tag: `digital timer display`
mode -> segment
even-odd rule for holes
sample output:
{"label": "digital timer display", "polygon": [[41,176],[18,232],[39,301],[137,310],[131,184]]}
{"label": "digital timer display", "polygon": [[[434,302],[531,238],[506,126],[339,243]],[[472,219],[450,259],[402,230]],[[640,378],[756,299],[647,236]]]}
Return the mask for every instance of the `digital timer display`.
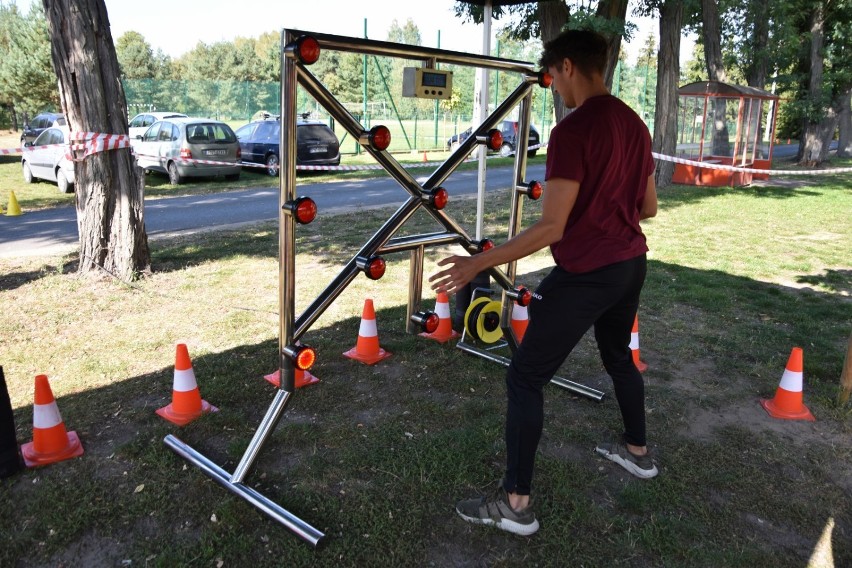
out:
{"label": "digital timer display", "polygon": [[426,87],[433,87],[446,88],[447,84],[447,74],[427,72],[425,70],[422,74],[422,85]]}

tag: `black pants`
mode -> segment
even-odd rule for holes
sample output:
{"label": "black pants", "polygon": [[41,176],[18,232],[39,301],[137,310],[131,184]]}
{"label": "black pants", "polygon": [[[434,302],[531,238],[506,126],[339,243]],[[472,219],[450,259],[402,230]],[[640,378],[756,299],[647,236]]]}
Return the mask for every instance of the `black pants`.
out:
{"label": "black pants", "polygon": [[632,327],[646,273],[646,256],[612,264],[588,273],[570,273],[556,266],[538,287],[529,308],[530,324],[512,360],[506,378],[508,403],[506,423],[507,468],[503,483],[505,491],[524,495],[530,495],[535,457],[543,427],[543,389],[589,328],[593,326],[600,355],[605,368],[613,381],[615,394],[624,422],[624,441],[637,446],[646,446],[644,387],[642,376],[633,363],[630,345]]}

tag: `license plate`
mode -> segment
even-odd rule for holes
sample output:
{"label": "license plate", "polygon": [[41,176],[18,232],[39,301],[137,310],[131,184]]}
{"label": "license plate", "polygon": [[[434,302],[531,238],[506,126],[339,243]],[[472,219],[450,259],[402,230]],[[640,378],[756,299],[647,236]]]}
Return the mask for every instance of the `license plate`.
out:
{"label": "license plate", "polygon": [[327,146],[314,146],[309,149],[309,153],[313,154],[316,153],[326,153],[327,151]]}
{"label": "license plate", "polygon": [[217,150],[204,150],[204,155],[209,156],[223,156],[227,155],[227,150],[221,149]]}

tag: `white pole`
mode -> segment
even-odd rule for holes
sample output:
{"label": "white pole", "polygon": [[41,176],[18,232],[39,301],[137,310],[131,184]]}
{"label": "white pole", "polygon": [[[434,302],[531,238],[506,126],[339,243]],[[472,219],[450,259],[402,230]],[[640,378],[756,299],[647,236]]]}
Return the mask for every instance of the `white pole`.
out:
{"label": "white pole", "polygon": [[[474,128],[478,127],[488,115],[487,105],[488,101],[488,69],[480,68],[476,76],[474,100]],[[477,203],[476,240],[483,239],[483,227],[486,167],[486,159],[487,149],[485,145],[480,145],[478,157],[478,180]],[[492,0],[486,0],[484,5],[482,55],[490,55],[490,45],[492,10]]]}

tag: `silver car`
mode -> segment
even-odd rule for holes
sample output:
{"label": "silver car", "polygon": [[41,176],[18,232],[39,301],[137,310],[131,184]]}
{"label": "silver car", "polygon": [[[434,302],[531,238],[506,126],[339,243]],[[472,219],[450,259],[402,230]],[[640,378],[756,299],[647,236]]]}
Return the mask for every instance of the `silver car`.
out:
{"label": "silver car", "polygon": [[188,116],[182,113],[170,112],[146,112],[140,113],[133,117],[129,123],[129,135],[132,140],[142,136],[149,127],[158,121],[173,118],[184,117]]}
{"label": "silver car", "polygon": [[74,191],[75,176],[74,163],[66,157],[70,149],[67,145],[69,138],[69,130],[67,126],[60,126],[47,128],[32,142],[25,142],[22,159],[23,178],[26,183],[32,183],[38,178],[56,183],[60,192],[65,193],[70,193]]}
{"label": "silver car", "polygon": [[138,165],[146,171],[154,171],[168,174],[171,185],[177,185],[192,177],[224,176],[229,180],[238,180],[241,172],[241,150],[233,130],[225,123],[211,119],[199,118],[173,118],[154,123],[144,134],[141,139],[132,139],[131,144],[136,155]]}

